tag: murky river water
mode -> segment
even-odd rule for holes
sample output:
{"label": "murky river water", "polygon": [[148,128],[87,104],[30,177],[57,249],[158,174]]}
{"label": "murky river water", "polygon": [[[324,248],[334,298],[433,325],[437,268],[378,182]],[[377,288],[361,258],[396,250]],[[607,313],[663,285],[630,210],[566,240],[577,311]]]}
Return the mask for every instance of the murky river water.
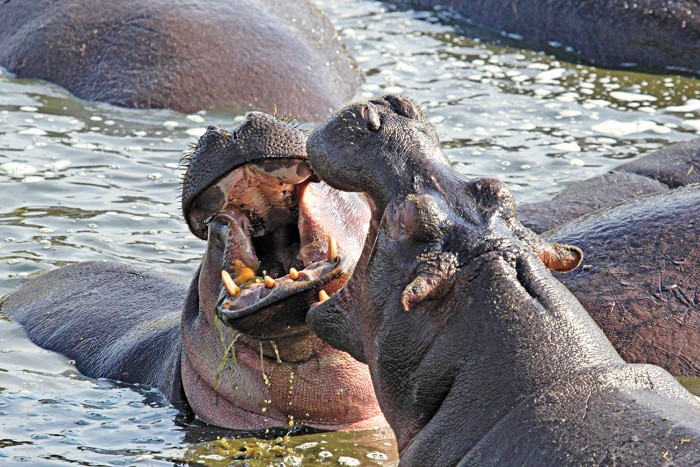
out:
{"label": "murky river water", "polygon": [[[440,22],[436,13],[388,12],[375,1],[324,1],[323,8],[339,29],[367,77],[357,97],[402,92],[420,103],[440,134],[447,153],[464,176],[497,176],[509,184],[519,202],[545,199],[568,183],[602,173],[626,160],[675,142],[696,137],[700,129],[700,81],[686,78],[607,71],[564,63],[544,54],[473,39],[473,32]],[[201,257],[204,244],[188,233],[179,211],[180,155],[210,123],[233,127],[243,116],[211,111],[189,116],[168,111],[135,111],[77,100],[59,87],[3,75],[0,84],[0,296],[17,287],[27,277],[72,262],[101,259],[136,263],[172,274],[192,275]],[[0,319],[0,463],[31,465],[71,464],[90,465],[165,465],[186,461],[225,465],[230,459],[227,448],[236,450],[245,443],[256,453],[268,452],[264,465],[272,460],[322,465],[395,463],[389,433],[312,435],[259,445],[251,441],[205,443],[223,433],[207,429],[176,410],[150,389],[82,379],[64,357],[34,347],[15,324]]]}

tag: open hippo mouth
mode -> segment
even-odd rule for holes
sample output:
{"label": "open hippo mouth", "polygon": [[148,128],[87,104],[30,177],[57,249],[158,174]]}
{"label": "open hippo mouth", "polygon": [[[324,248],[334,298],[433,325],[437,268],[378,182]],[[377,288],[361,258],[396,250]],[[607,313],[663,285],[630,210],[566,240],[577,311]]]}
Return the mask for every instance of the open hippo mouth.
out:
{"label": "open hippo mouth", "polygon": [[[339,192],[316,180],[307,162],[304,151],[305,135],[285,123],[263,114],[251,114],[243,125],[233,133],[211,127],[197,145],[185,180],[192,179],[204,159],[229,160],[218,172],[221,176],[206,186],[200,186],[195,196],[183,194],[183,207],[188,223],[195,234],[208,240],[207,250],[200,272],[200,297],[209,295],[209,299],[200,300],[203,306],[213,306],[224,323],[249,336],[261,339],[289,337],[310,332],[305,323],[305,316],[310,304],[326,298],[345,284],[357,260],[367,228],[368,211],[358,196]],[[258,137],[280,138],[280,144],[267,143],[264,150],[243,152],[240,147],[254,128]],[[342,213],[350,206],[353,212],[367,212],[346,222]],[[231,157],[235,153],[244,157]],[[207,177],[213,178],[207,169]]]}

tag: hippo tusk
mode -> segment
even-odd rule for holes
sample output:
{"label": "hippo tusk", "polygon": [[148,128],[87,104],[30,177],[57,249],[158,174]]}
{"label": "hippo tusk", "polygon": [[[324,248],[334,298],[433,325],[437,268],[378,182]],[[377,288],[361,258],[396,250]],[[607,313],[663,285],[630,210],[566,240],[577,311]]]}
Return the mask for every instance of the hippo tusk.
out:
{"label": "hippo tusk", "polygon": [[322,290],[319,291],[319,302],[323,303],[324,302],[330,299],[330,297],[326,291],[322,289]]}
{"label": "hippo tusk", "polygon": [[338,250],[337,243],[334,237],[329,235],[328,240],[328,249],[327,256],[329,261],[336,261],[338,257]]}
{"label": "hippo tusk", "polygon": [[240,294],[241,289],[236,285],[231,276],[226,270],[221,270],[221,276],[222,282],[227,291],[230,295],[235,297]]}

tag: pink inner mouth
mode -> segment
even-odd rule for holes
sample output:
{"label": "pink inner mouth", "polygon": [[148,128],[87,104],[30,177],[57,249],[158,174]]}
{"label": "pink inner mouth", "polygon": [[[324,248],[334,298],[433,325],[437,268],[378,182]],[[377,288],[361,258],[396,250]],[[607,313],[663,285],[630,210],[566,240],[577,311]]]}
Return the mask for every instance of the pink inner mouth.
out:
{"label": "pink inner mouth", "polygon": [[[306,292],[307,306],[329,294],[320,291],[325,287],[330,294],[341,287],[346,279],[340,280],[354,265],[356,259],[345,253],[332,232],[340,230],[340,241],[346,241],[345,225],[336,218],[341,213],[329,211],[340,207],[329,205],[329,188],[325,184],[310,182],[311,172],[305,161],[300,159],[270,159],[238,167],[199,196],[193,204],[192,215],[196,222],[207,223],[214,219],[228,223],[228,238],[221,263],[222,277],[217,308],[220,315],[237,318],[251,314],[295,294]],[[360,251],[356,241],[348,240],[350,247]]]}

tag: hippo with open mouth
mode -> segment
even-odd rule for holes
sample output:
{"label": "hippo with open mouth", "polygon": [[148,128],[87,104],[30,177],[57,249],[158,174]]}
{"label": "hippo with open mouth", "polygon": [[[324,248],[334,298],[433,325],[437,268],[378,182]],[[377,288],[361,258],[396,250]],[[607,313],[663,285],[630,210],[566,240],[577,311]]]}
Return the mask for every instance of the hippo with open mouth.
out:
{"label": "hippo with open mouth", "polygon": [[[331,430],[367,428],[386,425],[376,400],[367,367],[315,337],[304,321],[309,305],[343,286],[360,254],[370,216],[359,194],[339,192],[315,180],[306,160],[304,133],[285,122],[265,114],[251,113],[240,127],[231,132],[211,126],[188,155],[182,194],[182,211],[192,233],[208,242],[202,262],[188,288],[184,280],[129,266],[97,262],[72,265],[45,274],[30,281],[0,301],[1,310],[24,326],[32,342],[75,359],[78,369],[89,377],[102,377],[156,386],[173,402],[186,401],[200,419],[222,427],[251,430],[302,425]],[[233,330],[220,324],[214,313],[218,302],[220,306],[242,315]]]}
{"label": "hippo with open mouth", "polygon": [[[368,364],[380,405],[396,435],[403,465],[568,465],[649,462],[694,465],[700,462],[700,404],[663,369],[648,364],[625,364],[600,329],[568,290],[552,277],[546,267],[565,270],[577,266],[577,251],[546,244],[518,222],[512,197],[503,184],[493,179],[463,181],[440,150],[436,134],[418,109],[404,97],[390,96],[347,106],[311,134],[306,148],[315,174],[338,190],[366,193],[372,213],[364,249],[349,281],[339,292],[310,308],[306,320],[319,337]],[[221,318],[235,325],[223,312]]]}

